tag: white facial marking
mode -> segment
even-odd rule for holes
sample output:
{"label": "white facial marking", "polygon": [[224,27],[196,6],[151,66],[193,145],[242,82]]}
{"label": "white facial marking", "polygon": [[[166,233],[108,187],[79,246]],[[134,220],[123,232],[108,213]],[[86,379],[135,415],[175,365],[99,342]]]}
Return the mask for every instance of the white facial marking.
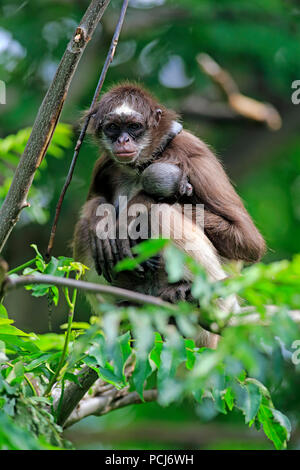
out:
{"label": "white facial marking", "polygon": [[140,115],[140,113],[139,113],[132,108],[127,104],[124,102],[121,106],[117,107],[113,112],[115,114],[122,115],[120,114],[131,115]]}

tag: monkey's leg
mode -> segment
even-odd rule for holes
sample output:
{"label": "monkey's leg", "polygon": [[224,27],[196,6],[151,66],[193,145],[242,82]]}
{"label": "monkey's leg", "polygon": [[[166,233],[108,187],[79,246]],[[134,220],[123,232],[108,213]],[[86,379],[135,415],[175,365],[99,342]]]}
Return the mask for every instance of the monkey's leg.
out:
{"label": "monkey's leg", "polygon": [[[146,199],[144,196],[144,210],[148,211],[148,218],[150,210],[150,238],[162,238],[171,239],[175,246],[191,257],[204,268],[208,276],[211,281],[218,281],[226,278],[226,274],[223,269],[217,253],[214,247],[202,229],[190,218],[185,215],[182,205],[176,204],[172,206],[167,204],[146,204]],[[182,286],[176,286],[174,297],[182,297],[191,298],[189,285],[193,277],[190,271],[186,269],[184,275],[184,281]],[[226,311],[235,311],[239,310],[239,305],[235,296],[231,296],[226,299],[220,299],[219,306]],[[171,297],[169,286],[165,286],[166,291],[165,295]],[[164,290],[162,285],[161,296]]]}

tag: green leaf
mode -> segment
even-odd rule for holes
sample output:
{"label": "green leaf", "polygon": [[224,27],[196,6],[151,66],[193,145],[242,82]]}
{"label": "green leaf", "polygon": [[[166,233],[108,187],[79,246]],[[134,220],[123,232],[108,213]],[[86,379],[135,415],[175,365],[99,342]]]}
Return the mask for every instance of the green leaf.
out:
{"label": "green leaf", "polygon": [[[89,323],[85,322],[72,322],[72,329],[82,329],[87,330],[91,325]],[[66,323],[61,325],[60,324],[60,329],[66,330],[68,328],[68,324]]]}
{"label": "green leaf", "polygon": [[133,248],[132,252],[138,255],[133,258],[128,258],[121,261],[117,263],[115,267],[116,273],[125,270],[133,270],[139,265],[146,260],[156,255],[168,244],[168,240],[162,239],[151,239],[142,242],[137,245]]}
{"label": "green leaf", "polygon": [[225,406],[225,402],[223,399],[223,394],[221,390],[214,388],[211,393],[213,398],[215,407],[218,412],[223,414],[227,414],[226,408]]}
{"label": "green leaf", "polygon": [[22,362],[17,362],[12,368],[7,377],[7,382],[12,385],[17,384],[15,383],[20,383],[23,381],[24,377],[24,367]]}
{"label": "green leaf", "polygon": [[11,325],[0,325],[0,335],[7,335],[26,336],[32,336],[32,334],[28,334]]}
{"label": "green leaf", "polygon": [[254,419],[257,414],[259,408],[261,403],[262,397],[260,390],[256,385],[257,384],[249,383],[245,385],[241,385],[236,389],[236,393],[237,401],[236,406],[241,409],[245,416],[245,422],[248,423]]}
{"label": "green leaf", "polygon": [[136,363],[132,377],[135,388],[143,401],[143,391],[144,383],[151,373],[152,369],[149,362],[149,354],[154,345],[155,337],[150,317],[144,313],[138,312],[134,309],[131,309],[129,315],[132,324],[134,339],[135,337],[135,347],[134,347],[136,358]]}
{"label": "green leaf", "polygon": [[152,371],[149,361],[148,356],[144,357],[145,358],[139,357],[137,358],[133,374],[133,382],[136,390],[140,397],[142,401],[144,400],[143,396],[144,384],[147,378],[148,378]]}
{"label": "green leaf", "polygon": [[165,406],[179,399],[184,387],[182,382],[178,380],[175,376],[179,365],[186,360],[186,351],[183,338],[179,336],[176,330],[171,330],[167,339],[163,346],[161,354],[161,364],[157,374],[159,397],[158,395],[159,403],[164,406]]}
{"label": "green leaf", "polygon": [[185,341],[186,355],[187,359],[186,362],[186,366],[189,370],[193,369],[195,362],[195,350],[196,348],[194,340],[190,339],[186,339]]}
{"label": "green leaf", "polygon": [[173,245],[171,244],[166,247],[164,252],[165,266],[168,276],[169,282],[173,283],[177,282],[183,278],[185,261],[186,259],[185,254]]}
{"label": "green leaf", "polygon": [[6,310],[4,306],[5,305],[0,304],[0,318],[4,318],[4,319],[8,318],[8,315]]}
{"label": "green leaf", "polygon": [[234,395],[233,391],[229,386],[226,390],[224,395],[223,398],[226,404],[227,405],[229,410],[232,411],[234,406],[235,395]]}
{"label": "green leaf", "polygon": [[124,371],[127,360],[131,354],[131,350],[129,342],[130,340],[130,332],[128,332],[118,338],[113,352],[113,357],[114,371],[116,376],[120,378],[125,384],[126,382]]}
{"label": "green leaf", "polygon": [[263,428],[266,435],[273,443],[276,449],[279,450],[286,448],[286,443],[288,438],[290,434],[291,428],[289,421],[286,417],[276,410],[262,403],[259,409],[258,415],[258,419],[260,423],[262,423]]}
{"label": "green leaf", "polygon": [[163,346],[163,341],[161,335],[157,332],[155,332],[155,341],[154,346],[150,353],[150,358],[154,363],[158,369],[159,369],[161,362],[161,353]]}

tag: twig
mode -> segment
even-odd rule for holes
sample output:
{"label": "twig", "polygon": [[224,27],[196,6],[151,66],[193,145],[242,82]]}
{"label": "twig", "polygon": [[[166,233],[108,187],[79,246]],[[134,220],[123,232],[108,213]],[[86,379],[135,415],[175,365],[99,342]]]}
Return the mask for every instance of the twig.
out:
{"label": "twig", "polygon": [[[260,314],[256,312],[254,307],[245,307],[241,309],[241,313],[231,317],[228,323],[228,326],[235,326],[247,324],[266,325],[270,324],[270,320],[274,314],[276,314],[278,307],[274,305],[266,305],[266,315],[263,319]],[[287,315],[296,323],[300,323],[300,310],[288,310]]]}
{"label": "twig", "polygon": [[225,94],[230,108],[240,115],[256,121],[265,122],[270,130],[279,130],[282,124],[282,120],[280,115],[273,105],[267,103],[263,103],[253,99],[240,93],[238,86],[230,74],[219,66],[219,64],[211,57],[208,54],[202,53],[197,55],[196,59],[202,71],[214,81],[221,89]]}
{"label": "twig", "polygon": [[124,20],[129,0],[124,0],[119,19],[112,39],[109,51],[102,69],[101,73],[90,107],[90,111],[85,119],[83,126],[76,144],[73,156],[66,180],[60,195],[56,208],[55,216],[51,230],[49,241],[46,254],[46,258],[49,259],[53,247],[57,226],[58,220],[60,215],[61,209],[66,192],[71,182],[78,156],[92,115],[92,111],[96,103],[100,93],[109,67],[113,59]]}
{"label": "twig", "polygon": [[[77,291],[76,287],[73,291],[72,302],[69,297],[68,289],[66,288],[65,296],[69,307],[67,331],[66,331],[64,344],[62,353],[58,364],[54,374],[49,382],[45,392],[45,396],[49,395],[54,384],[57,380],[64,365],[68,350],[71,334],[75,308],[77,295]],[[77,276],[75,280],[78,280]],[[79,276],[79,274],[76,275]]]}
{"label": "twig", "polygon": [[79,61],[88,42],[91,38],[95,29],[103,14],[110,0],[92,0],[87,10],[69,43],[62,58],[51,84],[40,107],[32,129],[32,131],[22,156],[15,172],[12,183],[4,202],[0,210],[0,252],[1,252],[24,207],[28,206],[26,199],[36,171],[41,163],[44,157],[61,113],[70,84]]}
{"label": "twig", "polygon": [[61,278],[54,276],[40,274],[42,275],[30,275],[20,276],[17,278],[6,278],[3,285],[3,292],[5,293],[17,288],[33,284],[46,284],[73,288],[83,290],[87,292],[102,294],[109,294],[122,299],[135,302],[139,304],[146,304],[169,309],[174,313],[178,311],[177,307],[156,297],[108,285],[104,285],[82,281],[73,279]]}

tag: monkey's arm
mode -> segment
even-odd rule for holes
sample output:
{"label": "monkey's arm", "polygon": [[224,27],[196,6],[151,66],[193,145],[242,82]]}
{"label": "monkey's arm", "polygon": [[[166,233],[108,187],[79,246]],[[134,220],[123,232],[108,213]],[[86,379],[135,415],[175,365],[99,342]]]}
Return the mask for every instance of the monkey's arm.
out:
{"label": "monkey's arm", "polygon": [[205,232],[216,248],[221,255],[229,259],[240,260],[244,260],[248,262],[258,262],[265,252],[265,243],[263,238],[255,226],[243,203],[231,184],[221,164],[207,147],[205,152],[199,155],[191,157],[189,161],[190,170],[189,175],[190,181],[194,189],[194,193],[196,202],[204,204],[204,228]]}
{"label": "monkey's arm", "polygon": [[[74,238],[74,257],[91,267],[94,266],[98,274],[103,275],[108,282],[112,282],[115,273],[114,266],[121,260],[128,257],[133,257],[129,238],[122,239],[118,238],[115,209],[111,202],[112,202],[115,179],[118,178],[118,172],[113,163],[104,157],[96,162],[87,201],[83,207],[81,216],[76,226]],[[143,272],[142,267],[137,267],[137,272]]]}

